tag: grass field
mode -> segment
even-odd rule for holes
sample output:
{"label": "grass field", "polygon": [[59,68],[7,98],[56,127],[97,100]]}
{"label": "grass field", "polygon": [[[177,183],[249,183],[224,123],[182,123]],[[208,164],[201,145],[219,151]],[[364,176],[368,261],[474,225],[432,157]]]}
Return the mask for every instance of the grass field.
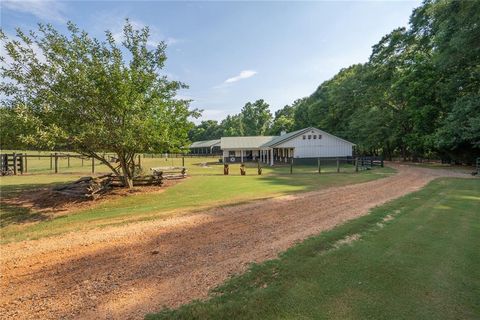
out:
{"label": "grass field", "polygon": [[[186,158],[185,162],[190,178],[164,190],[164,192],[152,194],[146,193],[135,194],[120,198],[103,201],[90,208],[77,210],[66,215],[55,217],[46,212],[39,213],[32,209],[3,203],[0,212],[1,224],[0,233],[1,243],[44,237],[63,233],[137,221],[162,218],[205,209],[220,205],[226,205],[292,193],[373,180],[393,174],[394,170],[389,168],[383,168],[355,173],[353,166],[343,165],[340,174],[335,173],[335,166],[322,166],[322,174],[316,173],[317,168],[313,166],[295,166],[293,175],[289,174],[290,166],[265,167],[261,176],[256,174],[256,164],[249,164],[247,168],[247,176],[240,176],[239,164],[231,165],[229,176],[223,176],[223,166],[218,163],[218,158]],[[74,180],[90,174],[88,164],[82,167],[79,159],[71,159],[70,168],[66,168],[66,159],[60,160],[60,174],[51,174],[49,158],[31,158],[28,163],[29,173],[22,176],[8,176],[0,178],[2,198],[7,199],[28,191]],[[182,164],[182,158],[165,159],[161,158],[141,158],[144,168],[163,166],[178,166]],[[108,172],[104,166],[98,166],[96,170],[98,174]]]}
{"label": "grass field", "polygon": [[245,274],[232,279],[215,291],[213,297],[205,302],[195,302],[175,310],[168,310],[155,315],[148,315],[147,319],[411,319],[480,319],[480,179],[440,179],[432,182],[422,190],[391,202],[375,209],[370,214],[309,239],[287,251],[278,259],[255,265]]}

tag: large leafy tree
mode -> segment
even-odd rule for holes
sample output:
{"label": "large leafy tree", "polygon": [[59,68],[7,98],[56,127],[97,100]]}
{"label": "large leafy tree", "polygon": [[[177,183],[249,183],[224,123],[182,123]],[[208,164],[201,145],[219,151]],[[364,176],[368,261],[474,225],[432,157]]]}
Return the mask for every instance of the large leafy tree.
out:
{"label": "large leafy tree", "polygon": [[190,130],[189,135],[190,140],[195,141],[209,140],[218,139],[222,136],[222,127],[217,121],[213,120],[207,120],[202,122],[197,126],[196,126]]}
{"label": "large leafy tree", "polygon": [[294,130],[295,122],[295,112],[297,108],[305,99],[296,99],[292,105],[287,105],[280,109],[276,111],[270,130],[271,134],[276,135],[280,134],[282,131],[289,132]]}
{"label": "large leafy tree", "polygon": [[409,28],[399,28],[384,36],[373,48],[372,54],[367,64],[352,66],[342,70],[331,79],[326,81],[295,110],[294,127],[299,128],[313,125],[356,142],[360,151],[371,153],[382,153],[388,157],[400,154],[404,158],[428,157],[434,154],[470,162],[480,154],[480,25],[480,1],[427,0],[411,15]]}
{"label": "large leafy tree", "polygon": [[250,102],[245,104],[241,111],[241,120],[243,125],[244,131],[244,135],[249,136],[263,135],[267,133],[270,127],[272,119],[272,115],[269,109],[269,105],[262,99],[260,99],[252,103]]}
{"label": "large leafy tree", "polygon": [[242,122],[242,118],[240,114],[236,114],[238,115],[228,115],[221,123],[222,132],[222,136],[227,136],[225,137],[234,136],[243,136],[245,131],[244,132],[244,127]]}
{"label": "large leafy tree", "polygon": [[444,116],[440,117],[440,121],[435,138],[435,143],[441,153],[455,159],[470,161],[475,157],[480,157],[480,16],[480,1],[433,1],[429,0],[412,15],[412,27],[424,42],[428,41],[434,49],[433,61],[439,73],[438,81],[439,85],[439,101],[445,111]]}
{"label": "large leafy tree", "polygon": [[[101,41],[80,30],[72,23],[68,23],[68,35],[64,35],[49,25],[39,25],[38,30],[26,33],[18,29],[15,38],[9,38],[2,31],[1,35],[7,56],[2,57],[0,93],[6,98],[1,100],[2,108],[13,110],[19,120],[35,130],[22,132],[21,140],[32,146],[46,148],[64,148],[99,160],[110,168],[113,173],[123,177],[126,186],[131,187],[136,173],[135,158],[136,153],[152,150],[176,150],[187,143],[187,134],[192,125],[187,118],[198,115],[198,111],[189,109],[189,101],[175,99],[176,91],[186,85],[170,80],[160,74],[166,60],[165,45],[162,41],[154,48],[149,47],[149,31],[147,27],[136,31],[127,20],[123,29],[123,40],[118,44],[111,32],[106,31],[106,41]],[[112,164],[102,152],[114,152],[119,160]]]}

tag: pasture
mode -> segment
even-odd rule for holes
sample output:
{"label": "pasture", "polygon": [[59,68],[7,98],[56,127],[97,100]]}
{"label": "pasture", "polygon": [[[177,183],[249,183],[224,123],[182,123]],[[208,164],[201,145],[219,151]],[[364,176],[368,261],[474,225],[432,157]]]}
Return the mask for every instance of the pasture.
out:
{"label": "pasture", "polygon": [[[1,222],[0,234],[2,243],[30,239],[35,239],[64,233],[146,220],[161,219],[208,209],[213,207],[229,205],[288,194],[369,181],[388,176],[395,172],[392,168],[381,168],[356,173],[352,165],[342,164],[340,173],[336,173],[336,168],[334,164],[322,166],[322,174],[318,174],[316,166],[294,166],[294,174],[290,174],[290,166],[263,167],[263,175],[257,175],[257,164],[247,163],[247,176],[241,176],[239,164],[230,165],[230,175],[223,176],[223,165],[218,162],[218,158],[210,157],[185,158],[185,165],[188,170],[189,178],[170,186],[144,192],[138,190],[130,194],[110,199],[107,197],[96,202],[63,210],[56,208],[38,208],[34,205],[18,205],[23,195],[64,183],[73,181],[85,175],[91,175],[90,161],[73,158],[59,158],[58,165],[59,173],[53,175],[49,158],[28,157],[28,172],[23,175],[1,177],[0,182],[2,195]],[[147,157],[140,159],[146,172],[152,167],[173,166],[182,166],[182,158]],[[108,167],[96,162],[95,175],[109,173]],[[29,155],[36,153],[28,151]]]}

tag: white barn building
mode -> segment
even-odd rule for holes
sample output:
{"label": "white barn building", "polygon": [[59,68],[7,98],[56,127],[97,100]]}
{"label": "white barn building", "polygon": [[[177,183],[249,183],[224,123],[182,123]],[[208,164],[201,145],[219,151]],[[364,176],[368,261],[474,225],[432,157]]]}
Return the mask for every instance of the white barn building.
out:
{"label": "white barn building", "polygon": [[305,159],[323,157],[351,157],[353,152],[353,147],[355,144],[313,127],[303,129],[288,133],[284,133],[279,136],[261,136],[239,137],[222,137],[220,140],[220,147],[223,153],[223,162],[235,162],[254,161],[258,159],[262,162],[272,165],[276,162],[288,162],[288,158]]}

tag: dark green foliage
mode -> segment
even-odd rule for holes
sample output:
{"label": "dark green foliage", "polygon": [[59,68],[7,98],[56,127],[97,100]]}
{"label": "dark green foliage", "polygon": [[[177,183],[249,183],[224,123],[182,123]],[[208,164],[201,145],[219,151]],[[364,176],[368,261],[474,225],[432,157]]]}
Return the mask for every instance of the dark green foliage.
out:
{"label": "dark green foliage", "polygon": [[247,102],[241,112],[241,120],[243,125],[244,135],[248,136],[265,135],[268,131],[271,124],[272,116],[270,111],[269,106],[264,100],[260,99],[253,103]]}
{"label": "dark green foliage", "polygon": [[326,81],[295,110],[295,128],[316,126],[357,143],[360,152],[377,153],[390,157],[395,155],[413,159],[435,155],[471,162],[480,152],[480,1],[426,1],[411,16],[409,29],[400,28],[383,37],[374,47],[369,62],[363,65],[355,65],[341,71],[330,80]]}
{"label": "dark green foliage", "polygon": [[218,139],[222,136],[222,126],[217,123],[219,122],[212,120],[202,121],[199,125],[193,128],[189,131],[189,139],[192,141],[198,141]]}
{"label": "dark green foliage", "polygon": [[303,99],[299,99],[295,101],[292,105],[287,105],[280,109],[276,111],[270,132],[273,135],[279,135],[283,131],[290,132],[295,130],[295,113],[297,109],[298,105],[304,102],[305,98]]}

